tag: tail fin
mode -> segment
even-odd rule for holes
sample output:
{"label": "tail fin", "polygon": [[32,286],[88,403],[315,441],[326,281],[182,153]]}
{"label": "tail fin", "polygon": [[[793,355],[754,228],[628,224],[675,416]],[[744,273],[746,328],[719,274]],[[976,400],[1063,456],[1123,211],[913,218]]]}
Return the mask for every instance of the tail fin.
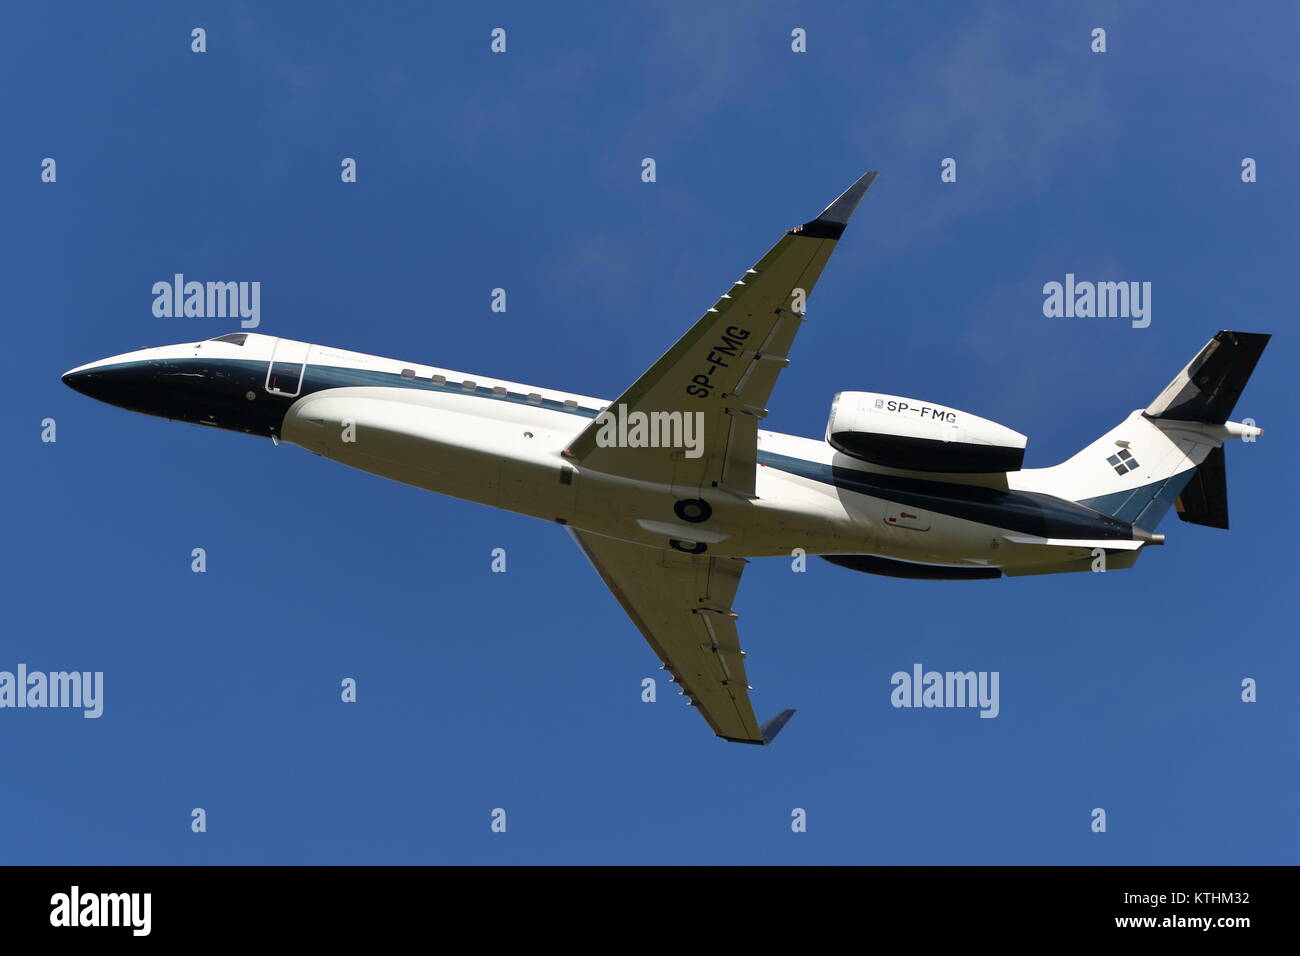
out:
{"label": "tail fin", "polygon": [[1254,440],[1263,430],[1227,420],[1270,337],[1266,334],[1220,331],[1145,410],[1135,411],[1122,423],[1062,464],[1041,471],[1037,483],[1043,490],[1152,531],[1175,503],[1182,521],[1223,528],[1229,526],[1223,441],[1236,437]]}

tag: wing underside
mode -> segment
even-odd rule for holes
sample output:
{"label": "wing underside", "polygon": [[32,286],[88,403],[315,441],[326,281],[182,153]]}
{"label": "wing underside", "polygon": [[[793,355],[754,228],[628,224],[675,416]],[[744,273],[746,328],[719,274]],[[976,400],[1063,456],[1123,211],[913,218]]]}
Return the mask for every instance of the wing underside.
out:
{"label": "wing underside", "polygon": [[648,416],[698,415],[703,437],[702,454],[688,458],[680,447],[616,447],[601,442],[602,415],[574,440],[565,454],[585,468],[702,491],[717,489],[747,498],[754,497],[758,426],[780,371],[789,364],[789,351],[803,319],[804,305],[852,214],[876,177],[871,171],[860,178],[816,219],[790,231],[752,268],[727,291],[684,336],[610,406],[610,417],[638,412]]}
{"label": "wing underside", "polygon": [[[791,230],[714,304],[696,324],[571,443],[564,453],[579,468],[672,488],[678,500],[716,493],[755,498],[759,422],[767,413],[766,405],[804,316],[805,303],[848,222],[877,175],[868,171],[812,221]],[[751,705],[733,603],[745,563],[744,559],[683,552],[658,549],[570,528],[574,538],[688,699],[719,736],[730,741],[769,744],[794,712],[788,709],[760,726]],[[634,414],[670,430],[675,416],[679,435],[695,434],[690,448],[679,442],[634,443],[608,440],[620,421],[626,425]]]}
{"label": "wing underside", "polygon": [[748,695],[749,688],[732,604],[745,563],[743,559],[691,555],[657,549],[571,529],[574,538],[693,707],[697,708],[718,736],[730,741],[757,744],[769,743],[794,711],[786,711],[762,726],[757,723]]}

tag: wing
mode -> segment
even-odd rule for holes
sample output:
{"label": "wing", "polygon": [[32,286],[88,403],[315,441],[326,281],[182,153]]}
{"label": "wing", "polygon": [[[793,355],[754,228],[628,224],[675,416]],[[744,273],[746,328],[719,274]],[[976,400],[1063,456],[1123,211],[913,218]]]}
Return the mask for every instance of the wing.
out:
{"label": "wing", "polygon": [[669,552],[571,529],[574,538],[693,706],[701,713],[717,735],[729,741],[756,744],[769,744],[795,711],[789,709],[761,726],[756,721],[748,695],[748,686],[732,604],[745,563],[744,559],[698,556]]}
{"label": "wing", "polygon": [[[790,231],[663,356],[572,442],[565,454],[586,468],[656,482],[673,484],[683,491],[716,488],[747,498],[754,498],[758,426],[779,372],[789,364],[788,353],[803,318],[804,304],[849,220],[878,173],[868,171],[814,220]],[[679,447],[629,447],[603,439],[614,431],[607,423],[635,412],[644,413],[650,421],[672,422],[671,418],[650,419],[652,415],[691,415],[702,431],[702,442],[691,458]]]}

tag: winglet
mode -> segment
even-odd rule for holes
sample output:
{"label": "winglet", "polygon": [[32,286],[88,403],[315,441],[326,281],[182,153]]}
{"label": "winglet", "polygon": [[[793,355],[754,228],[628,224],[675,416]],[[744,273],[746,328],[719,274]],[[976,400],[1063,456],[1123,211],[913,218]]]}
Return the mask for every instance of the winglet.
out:
{"label": "winglet", "polygon": [[789,231],[792,235],[839,240],[842,235],[852,215],[878,175],[878,171],[869,171],[862,176],[835,200],[815,219]]}
{"label": "winglet", "polygon": [[720,734],[718,736],[727,741],[761,746],[770,744],[795,713],[795,709],[788,709],[781,712],[759,727],[760,740],[746,737],[732,737]]}
{"label": "winglet", "polygon": [[796,712],[794,709],[786,709],[781,712],[762,725],[759,730],[765,744],[771,744],[775,738]]}

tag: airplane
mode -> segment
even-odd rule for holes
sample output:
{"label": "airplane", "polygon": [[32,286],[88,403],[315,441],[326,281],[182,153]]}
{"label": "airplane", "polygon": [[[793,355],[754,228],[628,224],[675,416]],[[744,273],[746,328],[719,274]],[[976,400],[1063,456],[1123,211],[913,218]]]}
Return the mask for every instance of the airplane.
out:
{"label": "airplane", "polygon": [[1131,568],[1144,548],[1165,543],[1155,529],[1172,505],[1185,522],[1228,528],[1224,441],[1262,435],[1260,427],[1228,419],[1270,335],[1220,330],[1155,399],[1060,465],[1024,469],[1025,435],[963,411],[899,396],[847,390],[836,394],[822,440],[760,430],[771,393],[802,322],[807,298],[877,173],[865,173],[816,218],[787,232],[688,332],[614,401],[251,332],[130,352],[71,369],[61,377],[71,388],[104,402],[146,414],[290,442],[336,462],[400,482],[564,525],[687,698],[724,741],[769,745],[794,713],[786,709],[761,725],[754,716],[733,603],[748,558],[815,554],[848,569],[901,578],[955,580]]}

